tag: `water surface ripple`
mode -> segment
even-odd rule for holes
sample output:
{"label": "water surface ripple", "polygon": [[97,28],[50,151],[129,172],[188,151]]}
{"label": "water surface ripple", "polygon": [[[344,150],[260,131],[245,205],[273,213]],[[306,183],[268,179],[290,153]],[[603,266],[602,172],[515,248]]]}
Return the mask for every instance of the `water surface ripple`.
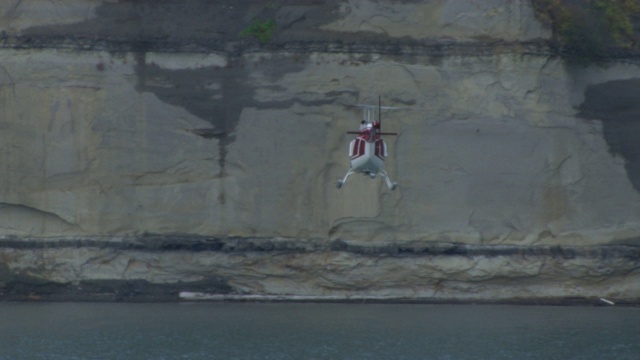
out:
{"label": "water surface ripple", "polygon": [[226,359],[583,359],[640,359],[640,308],[600,307],[563,307],[462,305],[263,303],[0,303],[0,359]]}

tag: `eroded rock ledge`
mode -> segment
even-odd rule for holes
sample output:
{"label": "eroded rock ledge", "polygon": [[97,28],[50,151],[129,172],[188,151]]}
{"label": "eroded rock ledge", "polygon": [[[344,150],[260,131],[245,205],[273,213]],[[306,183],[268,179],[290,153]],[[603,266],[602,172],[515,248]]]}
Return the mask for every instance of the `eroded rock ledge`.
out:
{"label": "eroded rock ledge", "polygon": [[21,49],[60,49],[117,52],[144,52],[153,51],[171,53],[222,53],[233,55],[255,52],[275,52],[284,51],[294,53],[371,53],[388,55],[439,56],[491,55],[507,53],[515,53],[545,56],[553,55],[559,51],[552,42],[544,39],[525,41],[507,41],[498,39],[483,41],[458,41],[437,39],[425,41],[411,40],[363,41],[333,40],[293,41],[258,45],[253,42],[239,41],[229,41],[225,39],[200,39],[173,41],[149,38],[139,39],[110,37],[37,35],[0,36],[0,48]]}
{"label": "eroded rock ledge", "polygon": [[42,238],[22,239],[7,237],[0,239],[0,279],[0,298],[6,300],[159,301],[201,300],[425,302],[435,303],[452,302],[542,304],[606,304],[601,298],[619,304],[640,304],[640,246],[629,244],[577,247],[549,246],[466,245],[453,243],[414,241],[395,243],[372,244],[343,240],[267,238],[220,238],[185,235],[147,235],[127,238]]}
{"label": "eroded rock ledge", "polygon": [[[114,53],[143,53],[147,52],[204,54],[217,53],[229,56],[239,56],[246,53],[267,52],[276,53],[281,52],[306,54],[313,53],[344,54],[373,54],[399,56],[491,56],[501,54],[513,54],[556,57],[571,57],[574,53],[573,49],[560,46],[556,41],[545,39],[538,39],[523,41],[511,41],[499,39],[489,39],[482,41],[458,41],[447,39],[436,39],[424,40],[402,39],[368,41],[342,40],[300,40],[276,43],[262,44],[245,41],[230,41],[226,39],[196,39],[175,41],[151,38],[129,38],[65,35],[24,35],[0,36],[0,48],[21,50],[36,49],[57,49],[87,51],[104,51]],[[640,59],[640,51],[634,49],[616,48],[609,51],[605,60],[632,61]]]}
{"label": "eroded rock ledge", "polygon": [[640,245],[633,239],[613,245],[587,246],[559,246],[476,245],[439,241],[362,242],[339,239],[332,240],[254,237],[212,237],[197,235],[184,235],[147,234],[139,236],[124,237],[85,236],[73,238],[66,237],[32,238],[13,236],[0,237],[0,249],[11,249],[24,250],[82,248],[86,247],[124,251],[169,251],[238,253],[259,252],[271,253],[284,251],[298,253],[337,251],[359,255],[397,256],[424,255],[457,256],[536,256],[571,259],[580,257],[605,259],[612,257],[621,257],[638,258],[640,267]]}

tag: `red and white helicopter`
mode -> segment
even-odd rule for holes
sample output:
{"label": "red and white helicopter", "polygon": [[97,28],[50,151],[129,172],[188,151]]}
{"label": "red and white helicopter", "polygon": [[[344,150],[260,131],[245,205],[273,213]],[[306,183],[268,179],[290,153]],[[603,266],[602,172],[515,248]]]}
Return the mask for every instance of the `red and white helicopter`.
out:
{"label": "red and white helicopter", "polygon": [[[383,177],[389,189],[394,191],[397,187],[397,182],[392,182],[383,167],[385,159],[388,155],[387,151],[387,147],[381,136],[384,135],[397,135],[397,133],[381,132],[381,109],[398,109],[393,107],[382,107],[380,97],[377,105],[357,105],[363,108],[363,119],[361,123],[359,131],[348,131],[347,134],[357,134],[358,136],[351,141],[349,148],[349,155],[351,167],[343,178],[336,183],[339,190],[345,183],[348,177],[355,173],[361,173],[374,178],[378,175]],[[376,107],[378,111],[378,118],[376,122],[375,118]]]}

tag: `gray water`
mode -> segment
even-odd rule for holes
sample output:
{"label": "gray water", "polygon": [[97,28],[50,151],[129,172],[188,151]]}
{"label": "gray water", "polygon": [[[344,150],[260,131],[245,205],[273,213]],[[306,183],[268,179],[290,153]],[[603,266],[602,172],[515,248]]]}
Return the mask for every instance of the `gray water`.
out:
{"label": "gray water", "polygon": [[599,359],[640,359],[640,308],[600,307],[561,307],[457,305],[236,303],[158,304],[85,303],[0,303],[0,359],[284,359]]}

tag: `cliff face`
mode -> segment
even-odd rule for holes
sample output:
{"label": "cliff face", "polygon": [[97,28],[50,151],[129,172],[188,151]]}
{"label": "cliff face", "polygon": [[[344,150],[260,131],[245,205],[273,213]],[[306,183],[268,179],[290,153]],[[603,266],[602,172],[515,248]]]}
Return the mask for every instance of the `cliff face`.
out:
{"label": "cliff face", "polygon": [[[0,4],[0,82],[2,159],[0,177],[0,235],[4,235],[5,293],[11,293],[20,279],[44,279],[75,288],[85,281],[142,281],[153,284],[186,282],[211,292],[272,294],[416,296],[449,298],[586,297],[605,293],[627,299],[636,298],[640,290],[619,279],[637,277],[633,248],[596,255],[576,250],[571,254],[589,264],[545,261],[553,247],[633,245],[640,234],[640,164],[637,140],[639,65],[628,59],[612,61],[605,66],[580,67],[563,62],[546,43],[551,32],[536,21],[530,2],[497,0],[477,2],[429,1],[300,1],[266,5],[262,2],[72,0],[57,2],[37,1]],[[385,130],[401,133],[388,141],[390,153],[385,169],[399,182],[398,190],[389,193],[380,180],[352,176],[341,191],[334,183],[348,170],[347,146],[362,114],[356,103],[375,103],[380,94],[385,105],[401,107],[383,114]],[[200,247],[204,238],[229,239],[284,239],[319,244],[225,250]],[[271,40],[263,44],[239,34],[256,19],[276,21]],[[367,269],[373,277],[395,271],[410,280],[354,285],[354,269]],[[441,243],[484,248],[479,254],[455,253],[456,262],[436,251],[417,251]],[[544,250],[532,260],[520,251],[504,254],[500,249],[534,245]],[[376,249],[409,245],[413,259]],[[141,235],[155,234],[172,245],[159,250]],[[524,277],[534,279],[527,291],[509,286]],[[194,267],[174,269],[189,249]],[[310,279],[326,275],[343,266],[343,271],[325,283]],[[609,263],[596,275],[573,270],[602,265]],[[40,266],[30,263],[29,251],[41,251]],[[446,293],[444,281],[465,285]],[[242,271],[257,271],[263,275],[246,280]],[[435,270],[425,264],[438,263],[450,270]],[[543,294],[534,290],[545,285],[555,290]],[[510,266],[497,265],[487,258],[508,261]],[[567,277],[551,287],[550,278]],[[392,260],[377,268],[380,257]],[[597,289],[582,291],[598,281]],[[448,276],[463,271],[467,277]]]}

